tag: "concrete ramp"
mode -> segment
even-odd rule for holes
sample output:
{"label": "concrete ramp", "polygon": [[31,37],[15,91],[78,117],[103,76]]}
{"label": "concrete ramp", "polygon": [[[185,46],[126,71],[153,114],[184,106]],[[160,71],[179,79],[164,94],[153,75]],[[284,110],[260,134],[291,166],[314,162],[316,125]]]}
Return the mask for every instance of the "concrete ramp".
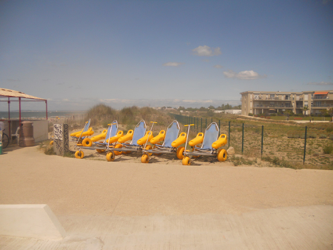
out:
{"label": "concrete ramp", "polygon": [[43,239],[61,239],[65,237],[66,233],[64,229],[60,223],[57,218],[51,210],[48,205],[44,204],[38,204],[34,205],[0,205],[0,235],[14,236],[19,237],[31,237]]}

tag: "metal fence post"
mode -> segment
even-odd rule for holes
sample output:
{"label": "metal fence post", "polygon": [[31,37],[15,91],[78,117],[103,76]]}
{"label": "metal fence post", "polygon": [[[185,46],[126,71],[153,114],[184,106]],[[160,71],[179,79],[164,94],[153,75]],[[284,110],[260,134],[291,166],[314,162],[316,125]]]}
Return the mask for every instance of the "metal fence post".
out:
{"label": "metal fence post", "polygon": [[261,158],[263,154],[263,143],[264,131],[264,127],[262,124],[262,128],[261,141]]}
{"label": "metal fence post", "polygon": [[219,137],[221,133],[220,131],[221,127],[220,129],[220,119],[219,122]]}
{"label": "metal fence post", "polygon": [[244,122],[242,125],[242,154],[243,154],[244,140]]}
{"label": "metal fence post", "polygon": [[206,126],[205,126],[207,129],[207,117],[206,120]]}
{"label": "metal fence post", "polygon": [[211,124],[213,121],[213,116],[211,119]]}
{"label": "metal fence post", "polygon": [[228,135],[228,149],[230,146],[230,122],[229,120],[229,124]]}
{"label": "metal fence post", "polygon": [[307,126],[305,126],[305,131],[304,146],[304,153],[303,162],[303,166],[305,164],[306,152],[306,148],[307,134]]}

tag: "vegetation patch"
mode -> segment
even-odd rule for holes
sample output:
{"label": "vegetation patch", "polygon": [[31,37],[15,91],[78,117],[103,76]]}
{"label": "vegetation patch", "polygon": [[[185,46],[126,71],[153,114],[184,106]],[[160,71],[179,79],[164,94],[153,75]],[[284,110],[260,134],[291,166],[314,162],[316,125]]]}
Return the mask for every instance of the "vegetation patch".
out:
{"label": "vegetation patch", "polygon": [[333,145],[332,144],[330,145],[325,145],[323,148],[323,153],[326,154],[331,154],[333,151]]}
{"label": "vegetation patch", "polygon": [[294,165],[283,159],[279,159],[278,157],[274,157],[266,156],[267,157],[262,157],[262,160],[269,162],[276,166],[281,167],[296,169],[296,167]]}
{"label": "vegetation patch", "polygon": [[246,165],[252,165],[258,162],[255,160],[245,159],[247,158],[242,157],[232,156],[232,157],[228,159],[235,165],[233,166]]}

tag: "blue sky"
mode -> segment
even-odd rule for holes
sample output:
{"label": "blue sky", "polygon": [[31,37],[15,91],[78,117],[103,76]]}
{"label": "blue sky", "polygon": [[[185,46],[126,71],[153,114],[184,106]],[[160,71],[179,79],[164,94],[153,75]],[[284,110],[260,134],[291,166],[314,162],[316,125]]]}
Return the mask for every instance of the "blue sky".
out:
{"label": "blue sky", "polygon": [[10,1],[2,0],[0,4],[0,87],[18,90],[28,94],[49,99],[49,109],[85,109],[96,103],[102,102],[118,108],[129,105],[156,105],[178,103],[207,106],[228,101],[240,102],[240,92],[251,90],[278,91],[333,90],[333,2],[328,0],[230,1],[46,1]]}

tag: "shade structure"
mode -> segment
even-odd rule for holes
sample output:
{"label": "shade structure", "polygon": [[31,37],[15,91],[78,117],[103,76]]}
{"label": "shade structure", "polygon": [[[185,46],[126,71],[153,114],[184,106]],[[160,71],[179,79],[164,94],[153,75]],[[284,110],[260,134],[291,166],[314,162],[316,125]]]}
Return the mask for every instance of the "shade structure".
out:
{"label": "shade structure", "polygon": [[324,92],[326,91],[321,91],[323,92],[315,92],[314,95],[327,95],[328,93],[328,91]]}
{"label": "shade structure", "polygon": [[[9,124],[11,122],[10,117],[10,103],[14,101],[15,102],[19,102],[19,124],[21,124],[21,103],[27,101],[41,101],[45,102],[46,108],[46,119],[47,121],[48,117],[47,99],[45,99],[26,94],[22,92],[14,90],[3,88],[0,87],[0,102],[7,102],[8,104],[8,120]],[[10,127],[9,125],[9,134],[11,134]]]}

